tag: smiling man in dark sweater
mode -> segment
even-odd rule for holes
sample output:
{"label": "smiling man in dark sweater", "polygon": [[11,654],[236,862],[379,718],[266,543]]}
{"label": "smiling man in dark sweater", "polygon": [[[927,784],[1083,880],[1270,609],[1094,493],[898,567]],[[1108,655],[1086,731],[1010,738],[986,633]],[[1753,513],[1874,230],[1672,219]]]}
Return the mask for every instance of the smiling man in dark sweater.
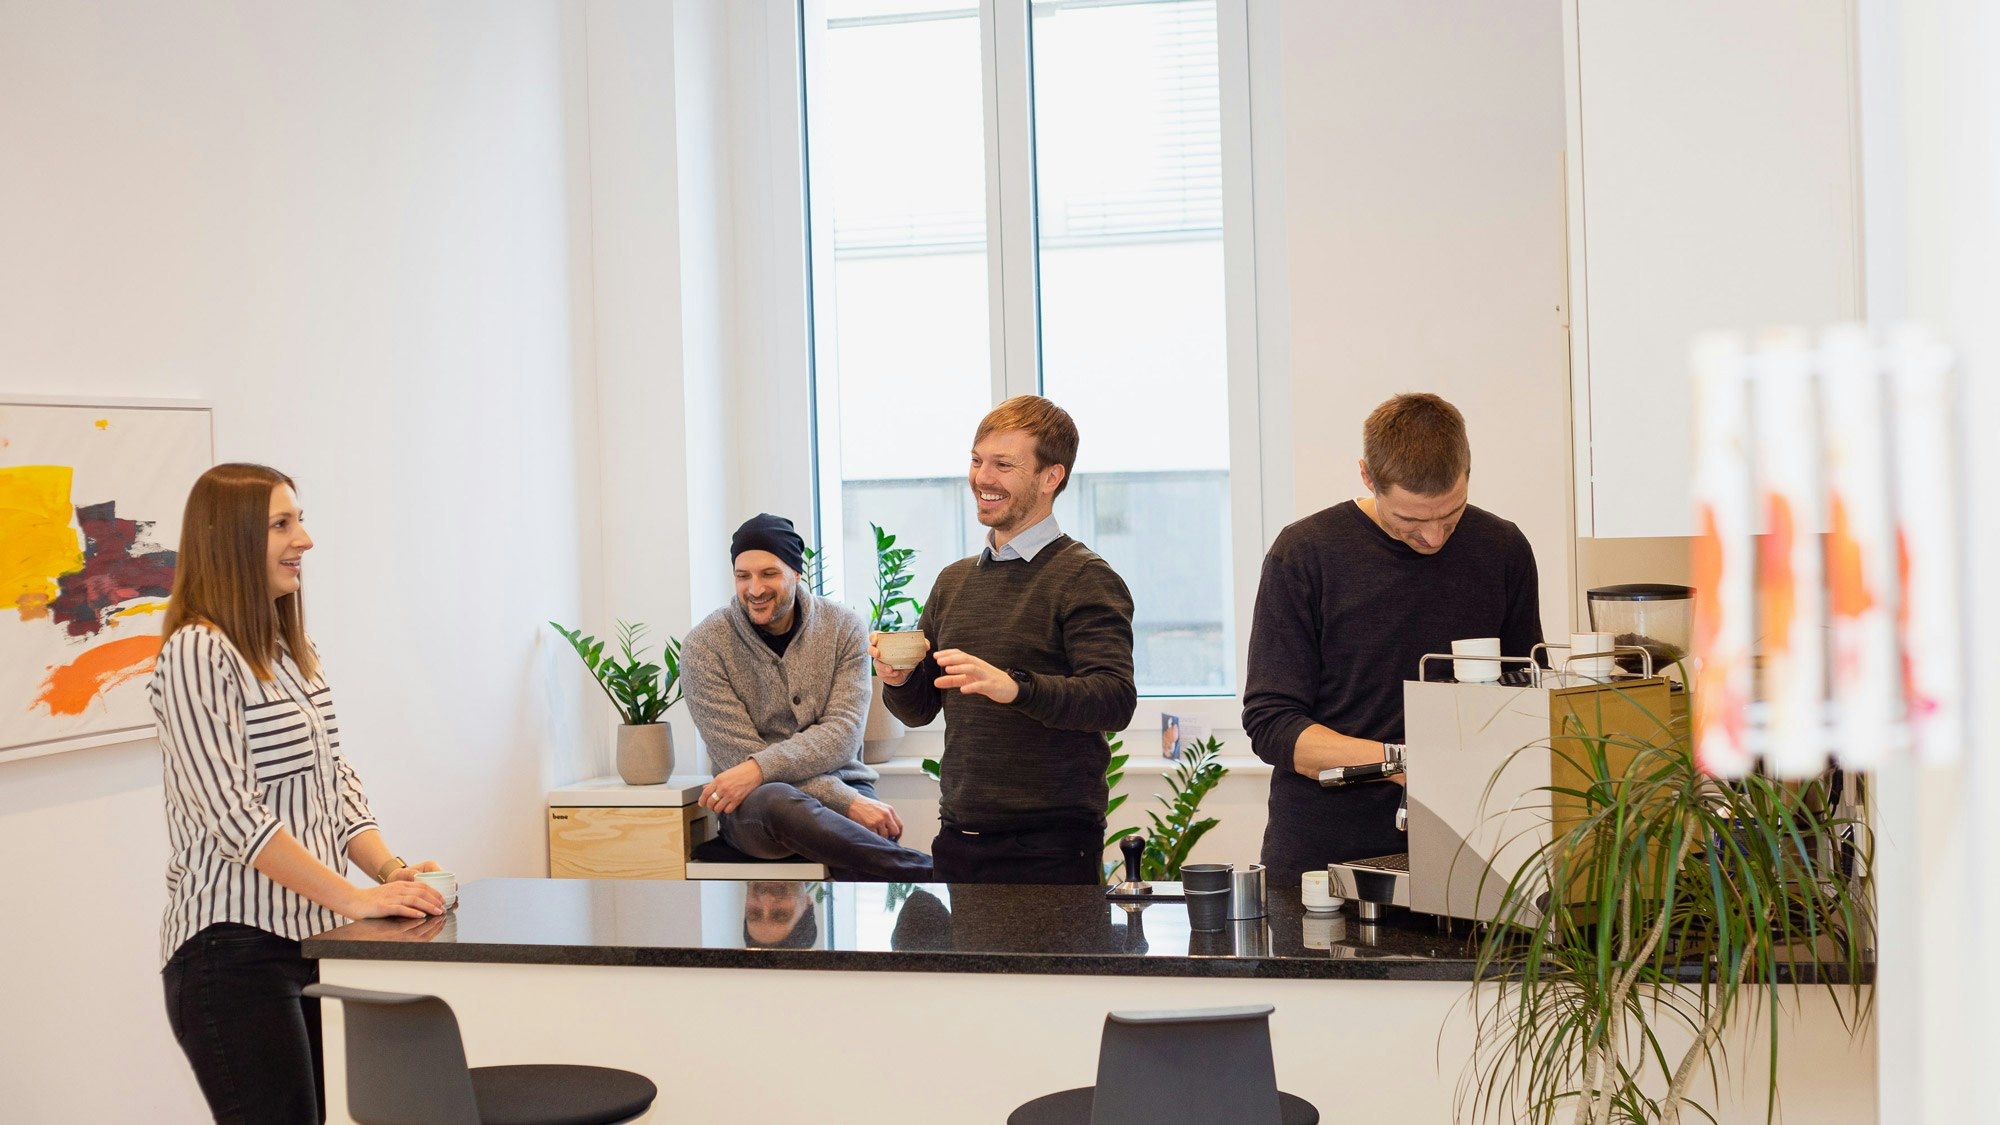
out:
{"label": "smiling man in dark sweater", "polygon": [[1263,564],[1249,648],[1243,723],[1258,756],[1274,766],[1262,858],[1275,885],[1296,887],[1302,872],[1339,862],[1407,851],[1394,817],[1402,795],[1401,778],[1322,789],[1316,775],[1335,766],[1379,763],[1404,736],[1403,682],[1416,676],[1421,655],[1450,651],[1454,639],[1498,636],[1503,654],[1525,656],[1541,639],[1536,565],[1530,545],[1515,525],[1467,503],[1471,454],[1462,415],[1435,394],[1405,394],[1380,405],[1365,422],[1361,479],[1371,495],[1330,507],[1285,528]]}
{"label": "smiling man in dark sweater", "polygon": [[1060,531],[1052,514],[1054,499],[1067,484],[1080,439],[1071,416],[1043,397],[1017,395],[989,412],[975,435],[969,477],[980,522],[990,529],[982,554],[947,565],[932,588],[919,624],[933,651],[912,671],[891,670],[870,641],[889,710],[912,727],[930,722],[942,709],[947,720],[941,765],[941,830],[931,850],[937,880],[949,882],[1092,884],[1098,882],[1107,798],[1108,745],[1101,732],[1125,729],[1136,708],[1132,629],[1133,603],[1126,585],[1101,557]]}

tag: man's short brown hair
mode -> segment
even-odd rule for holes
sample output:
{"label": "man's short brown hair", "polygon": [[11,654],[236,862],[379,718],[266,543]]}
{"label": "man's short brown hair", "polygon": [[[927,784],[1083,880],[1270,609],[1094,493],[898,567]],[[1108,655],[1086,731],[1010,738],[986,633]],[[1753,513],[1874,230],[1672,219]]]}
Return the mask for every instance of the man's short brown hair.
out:
{"label": "man's short brown hair", "polygon": [[1470,470],[1470,449],[1463,416],[1453,405],[1432,393],[1400,394],[1378,406],[1363,423],[1364,462],[1378,494],[1394,486],[1416,495],[1435,496],[1450,492]]}
{"label": "man's short brown hair", "polygon": [[1038,473],[1052,464],[1061,464],[1065,473],[1055,492],[1059,496],[1069,483],[1080,440],[1078,429],[1069,413],[1044,397],[1033,395],[1021,395],[1005,400],[986,415],[976,430],[974,445],[993,434],[1023,429],[1034,437]]}

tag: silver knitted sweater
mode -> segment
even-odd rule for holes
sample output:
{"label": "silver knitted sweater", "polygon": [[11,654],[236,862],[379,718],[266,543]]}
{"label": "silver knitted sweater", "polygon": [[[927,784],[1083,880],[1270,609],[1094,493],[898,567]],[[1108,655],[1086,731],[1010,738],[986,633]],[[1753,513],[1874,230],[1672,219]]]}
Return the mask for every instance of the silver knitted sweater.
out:
{"label": "silver knitted sweater", "polygon": [[754,757],[766,782],[789,782],[837,812],[845,813],[857,795],[847,782],[873,782],[880,775],[859,760],[870,693],[866,626],[857,613],[800,588],[794,636],[781,658],[763,643],[737,598],[707,617],[687,635],[682,654],[684,685],[689,708],[717,774]]}

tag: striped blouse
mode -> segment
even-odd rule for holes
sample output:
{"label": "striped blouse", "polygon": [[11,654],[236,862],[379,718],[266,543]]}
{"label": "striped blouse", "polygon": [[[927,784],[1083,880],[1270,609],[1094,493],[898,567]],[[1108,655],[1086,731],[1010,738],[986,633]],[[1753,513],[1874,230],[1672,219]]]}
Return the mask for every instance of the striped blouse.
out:
{"label": "striped blouse", "polygon": [[336,872],[346,871],[346,845],[376,824],[354,771],[339,752],[338,729],[329,689],[321,678],[308,681],[287,652],[272,667],[273,679],[262,682],[226,636],[203,624],[178,629],[163,645],[148,689],[162,749],[170,858],[167,871],[168,903],[162,927],[162,964],[189,938],[212,923],[235,922],[298,941],[342,923],[342,917],[273,881],[251,865],[281,827],[311,854]]}

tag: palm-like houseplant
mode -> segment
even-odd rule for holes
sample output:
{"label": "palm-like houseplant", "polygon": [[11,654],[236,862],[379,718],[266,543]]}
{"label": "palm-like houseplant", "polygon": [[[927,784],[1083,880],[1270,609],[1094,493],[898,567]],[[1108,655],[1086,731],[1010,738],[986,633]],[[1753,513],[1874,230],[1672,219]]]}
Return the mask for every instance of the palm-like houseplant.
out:
{"label": "palm-like houseplant", "polygon": [[[1170,801],[1162,795],[1155,798],[1169,810],[1164,821],[1157,813],[1147,813],[1154,824],[1142,856],[1141,876],[1145,879],[1173,881],[1180,879],[1181,867],[1197,841],[1219,823],[1215,818],[1194,819],[1201,801],[1229,771],[1215,760],[1222,744],[1212,737],[1182,759],[1169,783],[1175,797]],[[1110,754],[1105,772],[1108,795],[1106,811],[1107,820],[1130,796],[1117,792],[1130,756],[1123,752],[1122,736],[1116,732],[1104,732]],[[1102,846],[1105,851],[1127,837],[1146,831],[1139,826],[1129,826],[1110,832]],[[942,763],[937,759],[924,759],[920,765],[925,776],[940,781]],[[1100,880],[1112,878],[1120,863],[1113,859],[1100,865]]]}
{"label": "palm-like houseplant", "polygon": [[[1218,760],[1222,742],[1212,736],[1188,749],[1167,779],[1173,797],[1159,795],[1154,799],[1165,808],[1165,815],[1148,809],[1150,830],[1135,826],[1116,830],[1104,841],[1107,849],[1125,837],[1144,832],[1146,846],[1141,854],[1141,877],[1146,880],[1179,881],[1182,868],[1197,842],[1220,822],[1215,817],[1196,819],[1201,801],[1229,772]],[[1113,797],[1107,806],[1107,817],[1124,802],[1124,794]],[[1113,769],[1121,768],[1126,758],[1114,755]],[[1118,866],[1114,860],[1105,866],[1107,876]],[[1111,777],[1114,787],[1123,773]]]}
{"label": "palm-like houseplant", "polygon": [[657,662],[647,659],[642,641],[647,629],[643,624],[618,622],[617,648],[611,655],[606,653],[606,642],[551,621],[550,625],[569,642],[621,718],[617,742],[617,769],[627,784],[659,784],[671,777],[674,757],[671,728],[662,720],[666,711],[681,700],[680,643],[676,637],[667,637]]}
{"label": "palm-like houseplant", "polygon": [[1480,940],[1474,989],[1475,1050],[1458,1087],[1461,1119],[1575,1123],[1713,1121],[1696,1097],[1718,1089],[1716,1075],[1727,1063],[1723,1034],[1732,1026],[1757,1020],[1773,1047],[1766,1085],[1766,1118],[1777,1112],[1776,1059],[1783,1007],[1805,988],[1825,988],[1851,1033],[1870,1017],[1869,950],[1872,943],[1871,836],[1863,819],[1843,812],[1836,774],[1805,785],[1758,776],[1723,781],[1701,772],[1683,719],[1674,719],[1646,738],[1574,736],[1539,750],[1564,758],[1583,780],[1547,788],[1557,830],[1510,876],[1497,921]]}

